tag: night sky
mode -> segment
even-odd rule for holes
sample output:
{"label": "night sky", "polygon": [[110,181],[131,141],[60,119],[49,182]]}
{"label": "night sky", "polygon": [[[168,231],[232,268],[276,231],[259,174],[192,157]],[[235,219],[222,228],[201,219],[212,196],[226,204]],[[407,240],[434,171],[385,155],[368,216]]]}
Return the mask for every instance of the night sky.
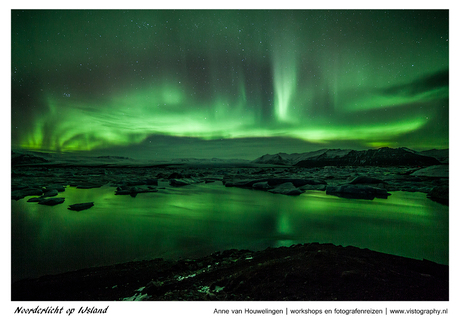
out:
{"label": "night sky", "polygon": [[11,14],[11,141],[13,149],[59,152],[85,152],[89,155],[113,155],[157,159],[184,157],[208,158],[212,157],[253,159],[267,153],[288,152],[303,152],[325,148],[343,148],[364,149],[382,147],[406,147],[418,150],[449,147],[449,12],[445,10],[280,10],[143,10],[33,11],[13,10]]}

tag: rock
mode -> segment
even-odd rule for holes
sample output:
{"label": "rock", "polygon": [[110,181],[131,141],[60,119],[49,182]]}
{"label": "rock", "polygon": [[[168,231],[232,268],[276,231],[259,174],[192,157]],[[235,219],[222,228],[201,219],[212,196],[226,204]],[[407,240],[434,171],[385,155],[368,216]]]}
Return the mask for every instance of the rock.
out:
{"label": "rock", "polygon": [[299,189],[303,191],[310,190],[314,190],[325,191],[327,185],[323,184],[319,184],[315,185],[305,184],[307,185],[300,186]]}
{"label": "rock", "polygon": [[11,199],[18,200],[23,198],[27,196],[39,196],[43,195],[43,190],[40,188],[31,188],[30,187],[26,188],[17,190],[11,192]]}
{"label": "rock", "polygon": [[148,178],[145,180],[145,185],[153,185],[158,186],[158,179],[154,179]]}
{"label": "rock", "polygon": [[122,190],[117,190],[115,193],[115,195],[132,195],[130,196],[134,197],[138,194],[134,191],[132,191],[128,189],[124,189]]}
{"label": "rock", "polygon": [[326,190],[326,194],[334,195],[347,198],[367,199],[371,200],[376,197],[381,198],[387,198],[390,194],[384,189],[379,188],[365,185],[358,185],[344,184],[346,185],[332,186],[327,186]]}
{"label": "rock", "polygon": [[273,186],[289,182],[293,184],[296,187],[298,187],[306,185],[312,185],[327,184],[325,180],[319,179],[309,179],[289,178],[272,178],[267,180],[270,185]]}
{"label": "rock", "polygon": [[448,178],[449,176],[449,166],[447,165],[436,165],[434,166],[430,166],[416,171],[411,174],[411,175],[416,176],[435,177]]}
{"label": "rock", "polygon": [[269,185],[267,181],[263,181],[265,182],[258,182],[253,184],[252,187],[252,188],[260,190],[267,190],[272,188],[273,187]]}
{"label": "rock", "polygon": [[91,182],[87,182],[85,183],[79,184],[75,187],[78,189],[86,189],[99,188],[103,186],[104,185],[103,183]]}
{"label": "rock", "polygon": [[47,198],[39,201],[38,204],[45,205],[53,206],[59,204],[63,203],[65,200],[65,198]]}
{"label": "rock", "polygon": [[365,276],[360,271],[356,270],[347,270],[349,271],[344,271],[342,272],[340,277],[342,278],[355,279],[361,279]]}
{"label": "rock", "polygon": [[33,197],[29,199],[28,198],[27,202],[39,202],[45,198],[43,197]]}
{"label": "rock", "polygon": [[385,182],[379,179],[366,176],[357,176],[351,180],[349,184],[376,184],[383,183]]}
{"label": "rock", "polygon": [[55,189],[46,191],[45,192],[43,196],[44,197],[53,197],[58,195],[58,191]]}
{"label": "rock", "polygon": [[120,185],[125,186],[130,186],[149,185],[158,185],[158,179],[151,179],[150,178],[143,180],[125,181],[120,184]]}
{"label": "rock", "polygon": [[167,179],[168,177],[169,176],[165,173],[159,173],[156,175],[157,179]]}
{"label": "rock", "polygon": [[118,186],[115,195],[129,195],[133,197],[134,197],[139,193],[144,193],[157,192],[157,190],[155,187],[149,186],[147,188],[136,186]]}
{"label": "rock", "polygon": [[447,185],[443,185],[441,186],[435,186],[427,195],[427,197],[433,200],[442,204],[449,205],[449,186]]}
{"label": "rock", "polygon": [[65,186],[61,184],[52,184],[45,187],[45,192],[48,191],[53,190],[57,190],[59,192],[64,192],[65,190]]}
{"label": "rock", "polygon": [[184,178],[180,179],[170,179],[169,181],[171,186],[178,187],[183,186],[200,183],[202,182],[201,180],[192,178]]}
{"label": "rock", "polygon": [[[261,183],[266,182],[271,186],[275,186],[290,182],[289,183],[293,184],[296,188],[297,187],[303,186],[308,184],[312,185],[321,184],[328,184],[324,180],[318,179],[310,179],[288,178],[260,178],[258,179],[245,179],[241,180],[223,181],[224,185],[227,187],[234,187],[251,188],[257,183]],[[261,185],[256,185],[259,186]]]}
{"label": "rock", "polygon": [[181,179],[185,177],[180,173],[176,172],[175,172],[171,173],[168,177],[168,179]]}
{"label": "rock", "polygon": [[297,188],[296,188],[294,184],[290,182],[288,182],[279,185],[272,189],[268,190],[269,192],[277,194],[292,195],[299,195],[303,193],[303,191]]}
{"label": "rock", "polygon": [[233,180],[229,181],[223,180],[223,185],[224,183],[225,187],[235,187],[248,188],[252,188],[253,185],[260,182],[263,182],[263,180],[245,179],[241,180]]}
{"label": "rock", "polygon": [[91,208],[93,205],[94,207],[94,202],[88,202],[86,203],[82,203],[74,204],[70,205],[68,209],[70,210],[79,211]]}

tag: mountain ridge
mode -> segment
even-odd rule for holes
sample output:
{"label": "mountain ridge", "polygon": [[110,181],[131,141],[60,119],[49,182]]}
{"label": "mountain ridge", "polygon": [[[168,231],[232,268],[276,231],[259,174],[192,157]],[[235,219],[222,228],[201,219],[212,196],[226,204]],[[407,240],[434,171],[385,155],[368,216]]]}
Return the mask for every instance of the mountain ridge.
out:
{"label": "mountain ridge", "polygon": [[[146,160],[140,160],[127,157],[115,156],[99,156],[65,155],[48,154],[32,151],[11,151],[11,165],[51,165],[55,164],[68,165],[81,165],[90,164],[94,166],[101,165],[126,165],[143,166],[155,164],[166,164],[170,163],[185,164],[211,164],[222,165],[234,163],[241,164],[295,166],[305,167],[336,166],[348,165],[355,166],[386,166],[409,165],[436,165],[449,163],[449,149],[432,149],[418,152],[405,147],[394,148],[384,147],[377,149],[359,150],[347,149],[322,149],[300,153],[290,153],[280,152],[276,154],[266,154],[253,160],[239,159],[228,159],[212,158],[206,159],[190,157],[174,158],[162,161]],[[405,162],[397,162],[398,159]]]}
{"label": "mountain ridge", "polygon": [[359,151],[350,149],[322,149],[317,151],[302,153],[295,153],[291,154],[281,153],[271,155],[269,154],[264,155],[252,161],[252,163],[261,164],[288,165],[292,166],[307,167],[334,166],[388,166],[409,165],[426,166],[444,164],[448,164],[448,149],[444,149],[440,150],[434,149],[418,152],[405,147],[394,148],[386,147],[375,149],[371,149]]}

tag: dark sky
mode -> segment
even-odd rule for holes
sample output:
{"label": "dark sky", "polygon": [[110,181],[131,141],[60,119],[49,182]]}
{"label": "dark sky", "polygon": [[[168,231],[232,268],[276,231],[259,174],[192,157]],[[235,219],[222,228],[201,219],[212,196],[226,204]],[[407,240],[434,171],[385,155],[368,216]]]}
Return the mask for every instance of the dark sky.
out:
{"label": "dark sky", "polygon": [[86,151],[93,155],[118,155],[136,158],[209,157],[253,159],[266,153],[303,152],[324,148],[342,148],[407,147],[415,149],[448,148],[449,89],[449,12],[445,10],[280,10],[180,10],[176,11],[154,10],[55,10],[12,10],[11,15],[12,148],[65,152]]}

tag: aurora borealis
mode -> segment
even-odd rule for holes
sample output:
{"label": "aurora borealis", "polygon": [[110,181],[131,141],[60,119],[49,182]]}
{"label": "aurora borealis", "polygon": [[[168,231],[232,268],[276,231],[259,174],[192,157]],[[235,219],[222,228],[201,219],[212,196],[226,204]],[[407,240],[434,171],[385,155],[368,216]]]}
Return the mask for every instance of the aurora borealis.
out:
{"label": "aurora borealis", "polygon": [[449,10],[103,10],[11,10],[11,16],[11,84],[12,148],[56,152],[85,152],[97,154],[115,154],[140,158],[190,157],[255,158],[267,153],[286,152],[302,152],[323,148],[409,147],[414,149],[449,148]]}

